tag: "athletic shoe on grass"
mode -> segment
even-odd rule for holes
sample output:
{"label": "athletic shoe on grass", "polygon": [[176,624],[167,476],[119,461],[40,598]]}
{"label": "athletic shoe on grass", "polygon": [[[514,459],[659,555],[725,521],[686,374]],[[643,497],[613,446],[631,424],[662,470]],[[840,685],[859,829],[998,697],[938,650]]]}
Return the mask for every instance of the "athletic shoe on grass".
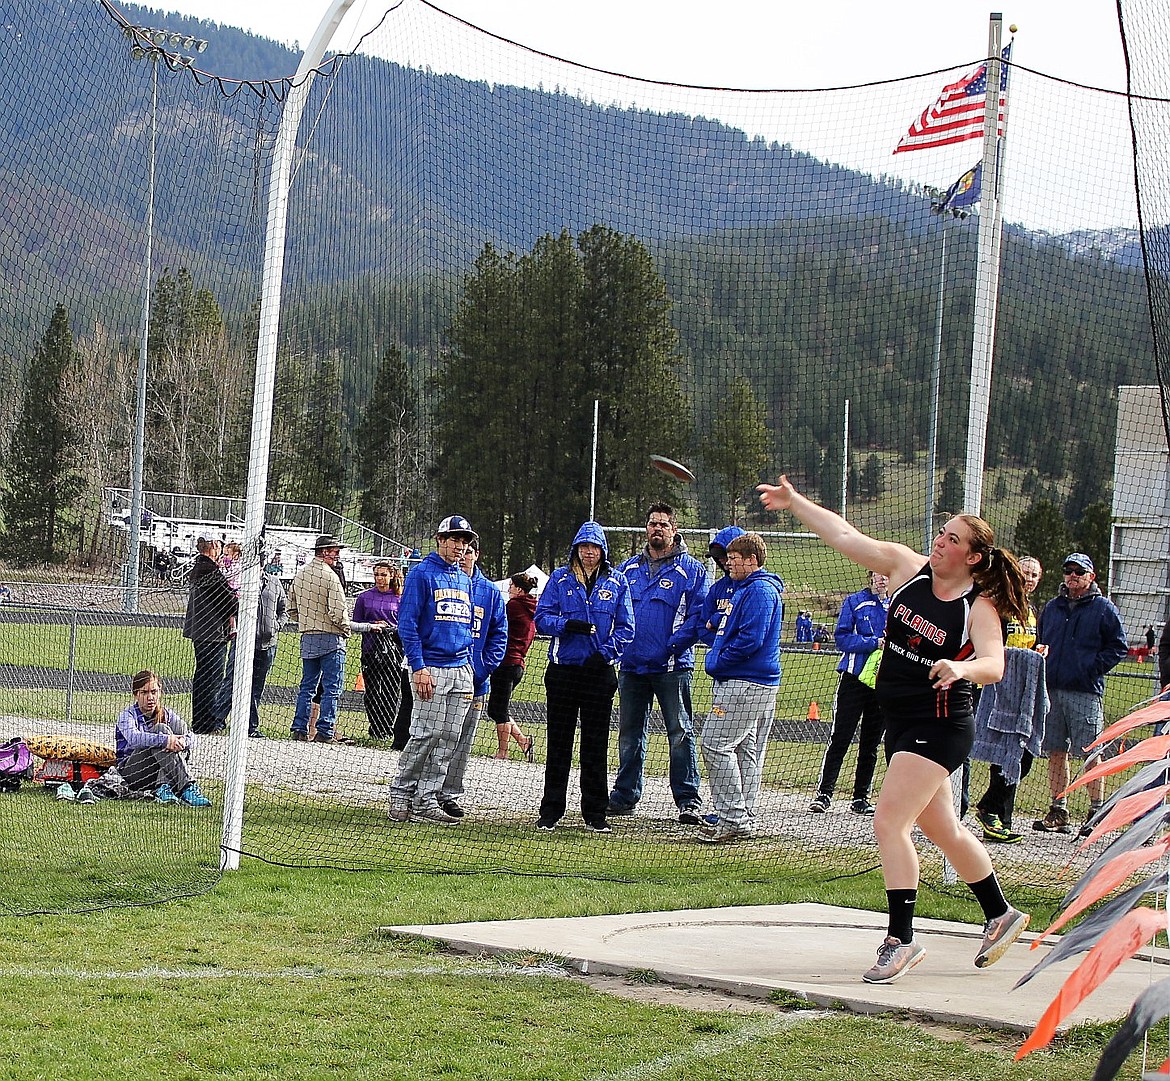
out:
{"label": "athletic shoe on grass", "polygon": [[187,806],[204,808],[212,806],[211,801],[206,798],[198,787],[196,783],[192,782],[183,789],[179,797],[180,801]]}
{"label": "athletic shoe on grass", "polygon": [[66,801],[73,802],[76,798],[76,793],[72,786],[68,783],[62,783],[57,786],[56,793],[56,799],[62,801]]}
{"label": "athletic shoe on grass", "polygon": [[409,801],[404,799],[392,798],[389,803],[388,816],[391,821],[400,822],[404,822],[409,820],[411,816],[411,805]]}
{"label": "athletic shoe on grass", "polygon": [[987,967],[1000,959],[1011,945],[1029,925],[1030,915],[1009,907],[1004,914],[985,923],[983,940],[981,948],[975,959],[975,966],[979,968]]}
{"label": "athletic shoe on grass", "polygon": [[449,826],[458,825],[461,819],[447,813],[440,805],[428,808],[413,811],[412,816],[414,820]]}
{"label": "athletic shoe on grass", "polygon": [[179,798],[174,792],[172,788],[169,784],[162,784],[156,788],[155,797],[156,802],[167,805],[173,805],[179,803]]}
{"label": "athletic shoe on grass", "polygon": [[543,831],[551,832],[555,830],[557,825],[557,820],[543,817],[538,819],[536,827],[538,830]]}
{"label": "athletic shoe on grass", "polygon": [[877,952],[877,962],[862,977],[863,981],[873,984],[882,984],[895,982],[924,958],[926,954],[925,948],[916,941],[904,944],[896,937],[888,936]]}
{"label": "athletic shoe on grass", "polygon": [[746,839],[751,836],[749,831],[736,826],[730,823],[723,823],[712,828],[702,830],[696,838],[699,842],[707,844],[726,844],[741,839]]}
{"label": "athletic shoe on grass", "polygon": [[594,819],[585,821],[584,828],[590,832],[607,834],[612,833],[612,829],[609,824],[605,819]]}

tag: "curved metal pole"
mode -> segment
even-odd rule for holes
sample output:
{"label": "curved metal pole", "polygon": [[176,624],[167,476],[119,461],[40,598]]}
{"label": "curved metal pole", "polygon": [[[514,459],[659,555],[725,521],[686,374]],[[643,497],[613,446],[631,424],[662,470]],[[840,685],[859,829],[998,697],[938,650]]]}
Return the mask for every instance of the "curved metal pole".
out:
{"label": "curved metal pole", "polygon": [[233,719],[229,739],[222,834],[221,869],[238,870],[241,843],[247,752],[247,719],[250,700],[257,615],[261,578],[262,540],[268,477],[278,337],[292,165],[300,122],[319,65],[340,24],[356,0],[332,0],[302,58],[283,111],[274,150],[270,176],[251,433],[252,437],[246,488],[240,610],[237,625],[237,642],[245,646],[237,650],[233,684]]}

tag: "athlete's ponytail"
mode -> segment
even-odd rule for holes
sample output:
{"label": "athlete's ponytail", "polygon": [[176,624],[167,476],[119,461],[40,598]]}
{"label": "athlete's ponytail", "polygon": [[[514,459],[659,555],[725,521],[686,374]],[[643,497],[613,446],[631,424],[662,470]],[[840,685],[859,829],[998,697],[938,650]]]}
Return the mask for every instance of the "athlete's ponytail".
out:
{"label": "athlete's ponytail", "polygon": [[979,517],[965,514],[958,517],[968,526],[971,535],[970,548],[981,557],[972,570],[972,577],[982,593],[990,599],[1001,616],[1027,624],[1031,609],[1024,583],[1023,573],[1015,556],[1009,551],[994,546],[994,534],[989,524]]}

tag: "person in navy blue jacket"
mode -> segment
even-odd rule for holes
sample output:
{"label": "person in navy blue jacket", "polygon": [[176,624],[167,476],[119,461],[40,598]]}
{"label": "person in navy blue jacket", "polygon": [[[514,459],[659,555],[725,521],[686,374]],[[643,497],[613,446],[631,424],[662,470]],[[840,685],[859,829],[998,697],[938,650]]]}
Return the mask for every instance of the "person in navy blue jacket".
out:
{"label": "person in navy blue jacket", "polygon": [[457,746],[448,764],[439,804],[447,814],[457,818],[464,818],[464,811],[458,802],[464,792],[464,774],[475,736],[476,728],[484,708],[491,675],[502,662],[508,641],[505,605],[499,587],[478,569],[479,543],[474,539],[464,551],[460,564],[462,570],[471,578],[473,650],[472,663],[475,683],[473,700],[468,707]]}
{"label": "person in navy blue jacket", "polygon": [[465,518],[455,515],[444,518],[436,532],[436,550],[411,569],[406,578],[399,608],[398,631],[411,673],[411,688],[414,701],[409,740],[401,755],[398,774],[390,789],[389,818],[395,822],[412,818],[453,826],[461,820],[441,809],[440,797],[449,758],[457,745],[467,707],[474,693],[471,581],[458,564],[466,546],[479,538]]}
{"label": "person in navy blue jacket", "polygon": [[705,667],[714,682],[712,706],[702,730],[701,743],[717,823],[706,825],[697,838],[706,843],[724,843],[752,835],[755,802],[760,788],[766,746],[774,717],[776,698],[781,677],[780,640],[783,615],[783,581],[765,568],[766,548],[759,534],[749,533],[731,540],[726,548],[729,574],[736,584],[729,609],[706,656]]}
{"label": "person in navy blue jacket", "polygon": [[634,617],[628,582],[608,563],[608,545],[601,525],[590,521],[581,526],[572,543],[568,564],[554,571],[539,598],[535,618],[538,632],[551,638],[545,680],[547,708],[547,748],[544,787],[537,828],[552,831],[565,814],[575,732],[579,721],[581,811],[587,830],[611,833],[606,817],[608,803],[607,760],[613,697],[617,688],[615,668],[634,635]]}
{"label": "person in navy blue jacket", "polygon": [[837,669],[840,674],[834,702],[833,721],[829,744],[824,757],[816,796],[808,807],[814,814],[828,811],[845,755],[860,724],[861,728],[851,810],[856,814],[869,815],[875,813],[869,798],[884,726],[875,690],[860,681],[858,677],[872,653],[882,646],[889,604],[887,575],[870,571],[870,586],[847,597],[841,607],[834,634],[836,646],[843,653]]}
{"label": "person in navy blue jacket", "polygon": [[643,794],[651,705],[657,698],[669,743],[669,785],[682,824],[699,825],[702,805],[696,744],[692,723],[691,687],[694,664],[693,644],[698,638],[708,581],[702,564],[689,554],[678,532],[673,507],[658,501],[649,506],[646,517],[647,542],[643,550],[617,567],[629,584],[635,620],[634,638],[622,656],[619,678],[619,767],[609,798],[610,815],[631,815]]}
{"label": "person in navy blue jacket", "polygon": [[[1038,627],[1037,644],[1046,657],[1046,682],[1051,707],[1046,719],[1043,749],[1048,759],[1048,775],[1052,803],[1045,818],[1034,821],[1034,830],[1055,833],[1070,833],[1067,799],[1060,794],[1066,790],[1070,781],[1069,756],[1084,758],[1084,749],[1101,733],[1104,722],[1103,700],[1105,675],[1128,656],[1128,639],[1119,611],[1097,588],[1094,564],[1088,554],[1073,552],[1062,563],[1063,582],[1059,595],[1045,605]],[[1090,819],[1104,799],[1104,777],[1087,785],[1090,802]]]}

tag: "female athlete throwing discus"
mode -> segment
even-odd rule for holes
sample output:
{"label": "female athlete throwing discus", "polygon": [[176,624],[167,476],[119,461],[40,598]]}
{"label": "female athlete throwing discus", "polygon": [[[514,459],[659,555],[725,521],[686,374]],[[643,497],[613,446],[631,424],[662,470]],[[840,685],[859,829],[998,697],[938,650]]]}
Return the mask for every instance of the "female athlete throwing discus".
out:
{"label": "female athlete throwing discus", "polygon": [[888,899],[888,934],[878,951],[877,963],[861,977],[868,983],[893,983],[924,958],[926,949],[914,939],[913,920],[920,869],[911,831],[915,823],[944,854],[978,900],[985,914],[984,937],[974,962],[980,969],[997,961],[1026,928],[1030,917],[1007,904],[986,849],[956,817],[949,777],[968,758],[974,735],[972,684],[998,683],[1005,671],[1001,616],[1023,621],[1028,609],[1022,573],[1013,555],[993,546],[994,535],[986,521],[971,515],[953,516],[939,531],[927,560],[907,546],[876,540],[851,527],[843,518],[799,494],[784,475],[776,485],[759,485],[760,501],[767,510],[788,510],[824,542],[864,568],[888,576],[891,590],[885,647],[875,687],[885,720],[887,770],[876,807],[874,824]]}

